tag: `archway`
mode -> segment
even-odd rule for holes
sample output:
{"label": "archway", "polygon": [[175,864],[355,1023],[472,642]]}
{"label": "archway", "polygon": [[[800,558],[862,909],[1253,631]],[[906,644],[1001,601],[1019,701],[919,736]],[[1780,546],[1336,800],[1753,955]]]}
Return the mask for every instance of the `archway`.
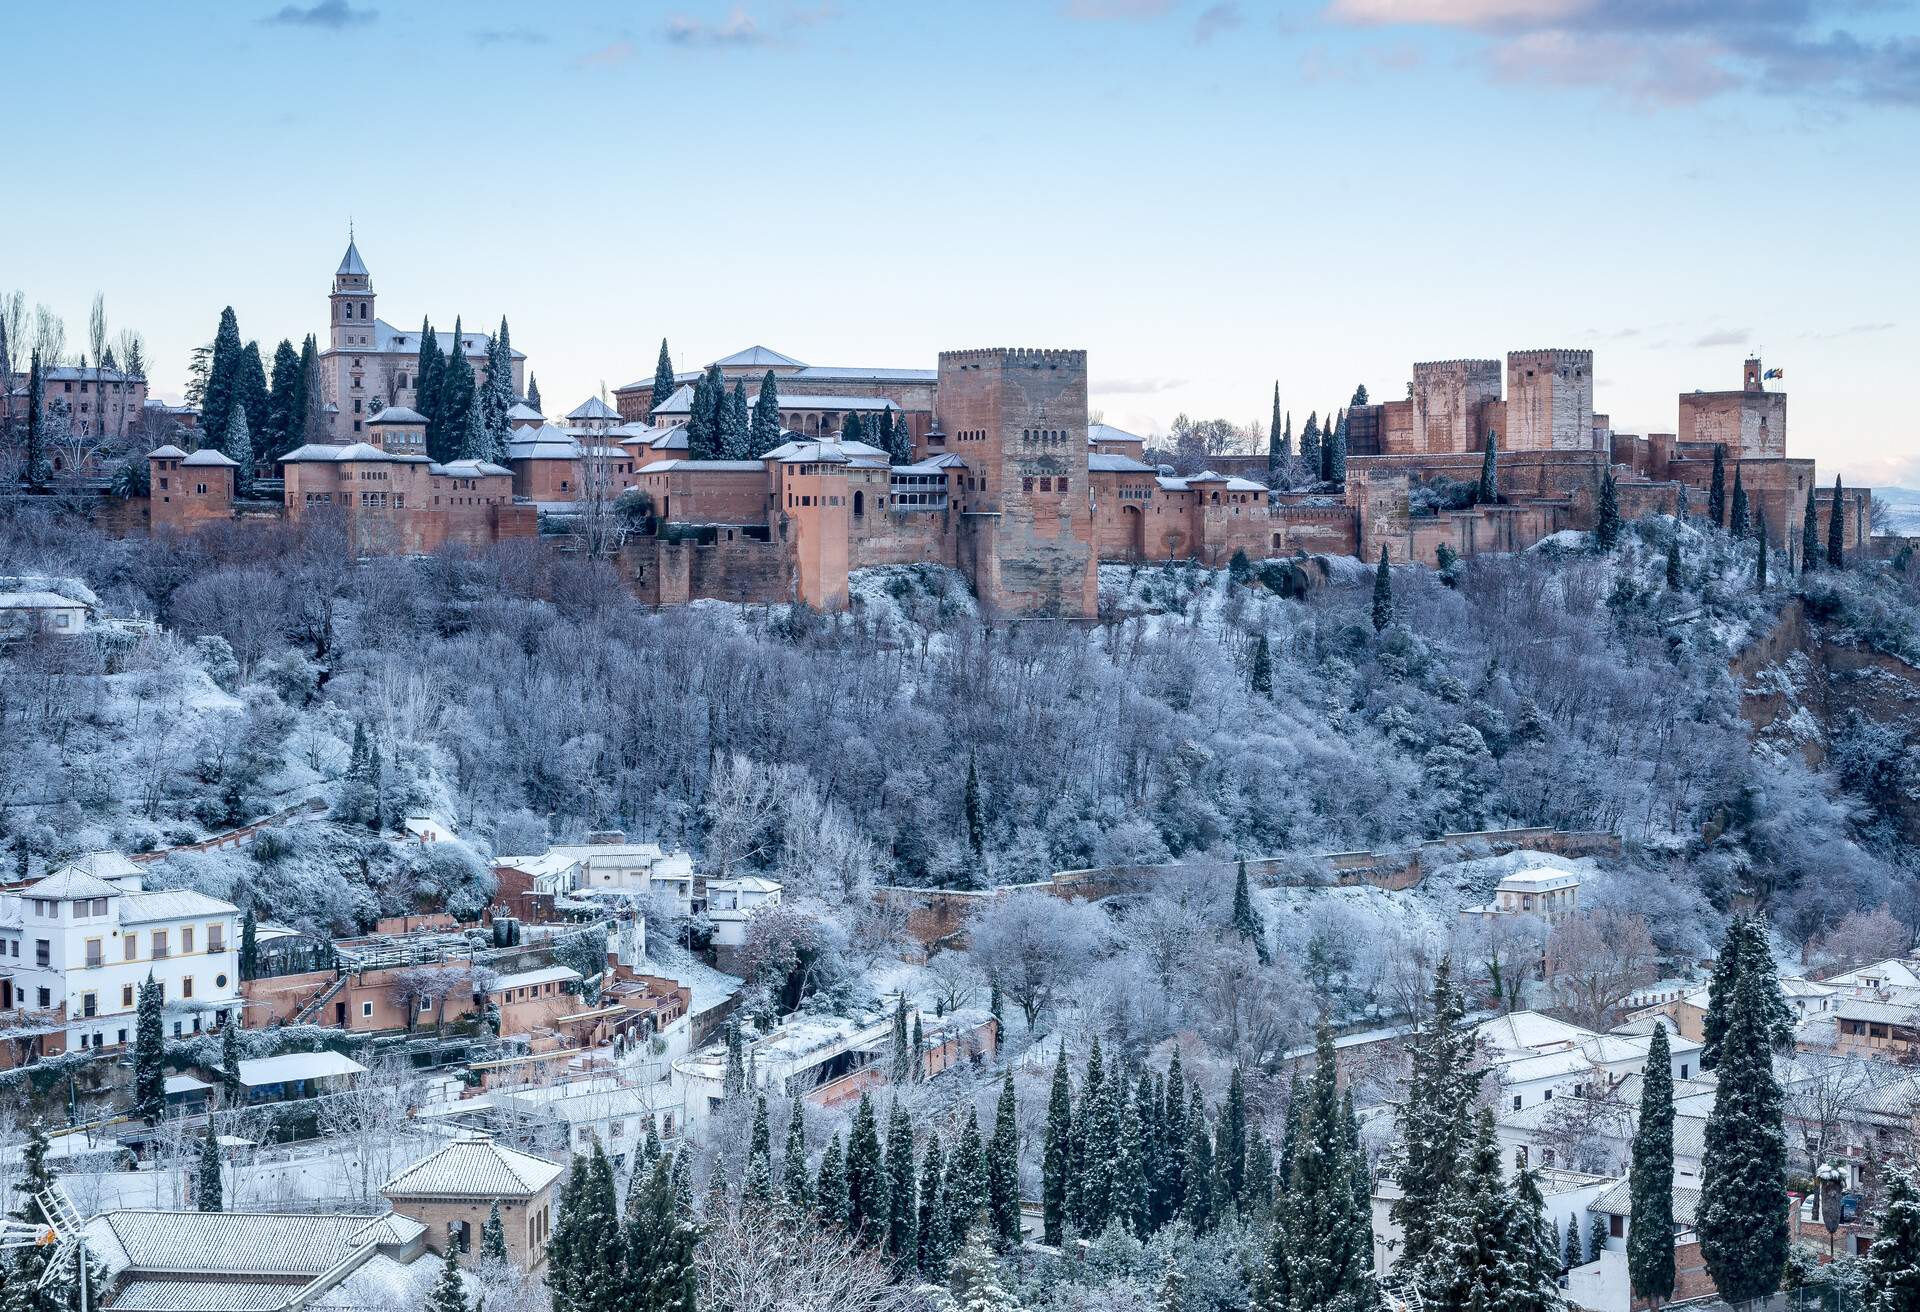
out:
{"label": "archway", "polygon": [[1145,557],[1145,535],[1144,514],[1138,506],[1127,505],[1122,508],[1123,527],[1129,559],[1137,561]]}

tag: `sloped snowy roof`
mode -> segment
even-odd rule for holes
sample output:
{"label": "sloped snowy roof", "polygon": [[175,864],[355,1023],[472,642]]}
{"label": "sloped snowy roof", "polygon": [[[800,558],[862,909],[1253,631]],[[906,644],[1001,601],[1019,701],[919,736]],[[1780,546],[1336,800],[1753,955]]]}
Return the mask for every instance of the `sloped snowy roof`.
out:
{"label": "sloped snowy roof", "polygon": [[350,243],[336,272],[336,276],[370,276],[353,240],[350,239]]}
{"label": "sloped snowy roof", "polygon": [[893,368],[809,366],[783,380],[787,382],[799,381],[810,382],[897,382],[936,383],[938,378],[937,370]]}
{"label": "sloped snowy roof", "polygon": [[590,396],[587,400],[577,406],[564,417],[568,419],[591,420],[616,419],[620,417],[617,411],[597,396]]}
{"label": "sloped snowy roof", "polygon": [[1118,443],[1136,443],[1144,446],[1145,438],[1113,426],[1101,423],[1090,423],[1088,429],[1089,443],[1103,442]]}
{"label": "sloped snowy roof", "polygon": [[381,1188],[388,1197],[478,1197],[491,1199],[529,1197],[547,1187],[562,1173],[562,1166],[545,1159],[511,1150],[483,1137],[462,1137],[398,1173]]}
{"label": "sloped snowy roof", "polygon": [[169,920],[238,915],[238,908],[233,904],[196,891],[184,889],[170,889],[123,894],[119,918],[123,924]]}
{"label": "sloped snowy roof", "polygon": [[1224,484],[1227,491],[1266,492],[1270,490],[1263,485],[1243,478],[1226,476],[1211,470],[1204,470],[1196,474],[1182,478],[1162,476],[1156,480],[1162,488],[1169,491],[1199,491],[1193,484]]}
{"label": "sloped snowy roof", "polygon": [[430,464],[429,473],[458,478],[473,478],[485,476],[511,476],[512,471],[508,468],[490,461],[466,459],[439,464]]}
{"label": "sloped snowy roof", "polygon": [[429,421],[425,416],[410,408],[399,406],[386,406],[369,421],[376,424],[425,424]]}
{"label": "sloped snowy roof", "polygon": [[366,1067],[340,1053],[324,1050],[318,1052],[285,1054],[273,1057],[240,1060],[238,1064],[241,1084],[249,1088],[278,1083],[366,1073]]}
{"label": "sloped snowy roof", "polygon": [[189,454],[176,445],[168,444],[157,448],[148,453],[148,459],[183,459]]}
{"label": "sloped snowy roof", "polygon": [[580,972],[568,966],[551,966],[538,969],[499,976],[488,987],[488,992],[496,993],[511,989],[535,986],[548,983],[570,983],[582,979]]}
{"label": "sloped snowy roof", "polygon": [[787,355],[759,345],[755,345],[713,362],[723,369],[742,367],[760,367],[805,369],[804,363]]}
{"label": "sloped snowy roof", "polygon": [[66,900],[100,898],[119,896],[123,892],[118,886],[75,866],[69,865],[26,887],[21,896],[32,898]]}
{"label": "sloped snowy roof", "polygon": [[842,463],[861,458],[885,460],[890,456],[887,451],[860,441],[814,440],[788,441],[767,452],[763,458],[788,463]]}
{"label": "sloped snowy roof", "polygon": [[670,470],[693,472],[765,472],[763,463],[756,460],[705,460],[669,459],[648,464],[636,472],[644,474],[663,472]]}
{"label": "sloped snowy roof", "polygon": [[100,878],[110,880],[131,876],[138,877],[144,874],[143,868],[118,851],[102,850],[85,853],[74,858],[65,864],[70,868],[81,870]]}
{"label": "sloped snowy roof", "polygon": [[102,1257],[113,1273],[125,1270],[183,1274],[205,1273],[264,1278],[310,1278],[328,1270],[367,1240],[357,1238],[376,1217],[368,1214],[325,1214],[120,1210],[95,1216],[86,1229],[90,1253]]}
{"label": "sloped snowy roof", "polygon": [[544,416],[537,410],[525,402],[518,402],[506,413],[509,420],[544,420]]}
{"label": "sloped snowy roof", "polygon": [[932,473],[954,468],[964,468],[968,467],[963,457],[951,452],[940,454],[912,464],[893,466],[897,473]]}
{"label": "sloped snowy roof", "polygon": [[[902,407],[890,399],[883,398],[782,391],[777,394],[780,409],[786,410],[887,411],[901,411]],[[748,405],[757,404],[758,391],[748,397]]]}
{"label": "sloped snowy roof", "polygon": [[1155,467],[1128,456],[1098,452],[1090,452],[1088,456],[1088,468],[1092,472],[1155,473]]}
{"label": "sloped snowy roof", "polygon": [[652,408],[651,414],[690,414],[694,388],[691,384],[682,384],[667,399]]}
{"label": "sloped snowy roof", "polygon": [[239,468],[238,463],[214,448],[201,448],[184,458],[181,463],[185,467],[222,467]]}
{"label": "sloped snowy roof", "polygon": [[682,450],[689,449],[687,429],[684,425],[672,425],[662,429],[655,429],[660,435],[652,438],[630,439],[645,442],[651,451]]}
{"label": "sloped snowy roof", "polygon": [[84,604],[52,591],[35,590],[0,592],[0,609],[13,610],[59,610]]}
{"label": "sloped snowy roof", "polygon": [[367,443],[356,443],[341,445],[310,443],[295,449],[281,458],[281,462],[385,462],[430,463],[428,457],[416,454],[406,455],[386,451]]}
{"label": "sloped snowy roof", "polygon": [[[399,329],[381,319],[375,318],[372,352],[418,352],[421,334],[417,329]],[[464,354],[473,359],[485,358],[488,332],[462,329],[459,340],[465,343]],[[451,354],[455,344],[455,336],[450,330],[435,330],[435,335],[443,354]],[[525,353],[517,349],[510,351],[513,359],[525,359]]]}

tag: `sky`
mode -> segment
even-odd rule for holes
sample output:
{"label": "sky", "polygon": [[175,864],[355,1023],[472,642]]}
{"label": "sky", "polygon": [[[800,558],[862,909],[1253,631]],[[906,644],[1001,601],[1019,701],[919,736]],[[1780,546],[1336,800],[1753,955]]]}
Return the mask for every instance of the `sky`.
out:
{"label": "sky", "polygon": [[1366,386],[1376,399],[1404,396],[1411,363],[1551,346],[1594,350],[1597,405],[1621,432],[1673,431],[1679,391],[1736,388],[1747,352],[1787,372],[1790,449],[1855,482],[1920,487],[1920,423],[1907,399],[1920,349],[1920,13],[1901,0],[1031,0],[1027,3],[823,0],[414,4],[388,0],[23,3],[11,11],[5,66],[16,141],[36,140],[40,186],[0,205],[0,286],[61,312],[77,346],[96,290],[112,324],[145,333],[156,394],[179,396],[192,347],[210,340],[223,305],[262,347],[326,330],[327,292],[352,226],[389,323],[491,326],[505,313],[551,412],[650,374],[663,336],[682,370],[756,343],[816,364],[933,367],[938,350],[995,345],[1086,348],[1096,411],[1134,432],[1163,433],[1177,414],[1264,422],[1276,381],[1296,427]]}

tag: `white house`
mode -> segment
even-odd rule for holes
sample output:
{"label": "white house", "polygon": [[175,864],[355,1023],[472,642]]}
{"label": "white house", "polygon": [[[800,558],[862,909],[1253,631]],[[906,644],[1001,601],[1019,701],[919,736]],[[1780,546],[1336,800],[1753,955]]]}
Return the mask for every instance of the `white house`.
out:
{"label": "white house", "polygon": [[712,942],[718,946],[736,948],[744,945],[747,923],[760,908],[780,905],[783,889],[780,883],[757,875],[707,880],[706,915],[713,925]]}
{"label": "white house", "polygon": [[[1516,1112],[1566,1094],[1602,1099],[1629,1077],[1643,1073],[1651,1036],[1602,1034],[1529,1010],[1489,1019],[1476,1027],[1475,1036],[1498,1085],[1497,1107]],[[1670,1065],[1675,1081],[1688,1080],[1699,1068],[1700,1043],[1677,1035],[1670,1036]]]}
{"label": "white house", "polygon": [[29,576],[0,577],[0,641],[42,634],[61,637],[84,635],[90,616],[99,604],[97,597],[80,580]]}
{"label": "white house", "polygon": [[660,894],[670,898],[682,916],[692,912],[694,871],[692,855],[681,850],[668,851],[655,842],[627,843],[623,833],[611,831],[590,836],[586,843],[552,846],[540,855],[498,857],[494,865],[523,872],[531,878],[534,891],[558,896],[590,890],[621,891],[646,896]]}
{"label": "white house", "polygon": [[0,896],[0,1009],[53,1013],[66,1035],[68,1049],[117,1047],[133,1041],[138,987],[150,977],[161,986],[167,1029],[175,1036],[216,1028],[239,1016],[238,911],[233,904],[190,890],[144,890],[141,868],[114,851],[82,856],[38,882]]}
{"label": "white house", "polygon": [[1574,914],[1578,908],[1579,875],[1562,867],[1547,865],[1518,871],[1504,876],[1496,887],[1493,902],[1463,909],[1460,914],[1464,918],[1504,915],[1536,915],[1551,926]]}

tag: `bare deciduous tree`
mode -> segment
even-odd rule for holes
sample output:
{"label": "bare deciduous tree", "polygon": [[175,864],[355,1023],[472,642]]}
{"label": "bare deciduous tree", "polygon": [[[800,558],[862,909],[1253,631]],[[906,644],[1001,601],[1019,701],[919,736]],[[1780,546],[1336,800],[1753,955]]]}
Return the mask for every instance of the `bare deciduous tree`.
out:
{"label": "bare deciduous tree", "polygon": [[707,1232],[696,1253],[701,1306],[733,1312],[907,1312],[924,1306],[924,1300],[907,1285],[896,1283],[889,1267],[874,1250],[860,1245],[840,1230],[811,1224],[791,1225],[777,1215],[748,1207],[720,1218],[707,1218]]}
{"label": "bare deciduous tree", "polygon": [[982,972],[1019,1006],[1030,1028],[1062,988],[1084,976],[1105,948],[1109,931],[1104,913],[1086,903],[1059,899],[1047,894],[1023,891],[992,900],[968,925],[971,956]]}
{"label": "bare deciduous tree", "polygon": [[1604,909],[1572,916],[1555,926],[1547,941],[1550,987],[1557,1004],[1577,1023],[1595,1029],[1605,1028],[1617,1004],[1636,988],[1653,980],[1657,955],[1646,922],[1638,915]]}

